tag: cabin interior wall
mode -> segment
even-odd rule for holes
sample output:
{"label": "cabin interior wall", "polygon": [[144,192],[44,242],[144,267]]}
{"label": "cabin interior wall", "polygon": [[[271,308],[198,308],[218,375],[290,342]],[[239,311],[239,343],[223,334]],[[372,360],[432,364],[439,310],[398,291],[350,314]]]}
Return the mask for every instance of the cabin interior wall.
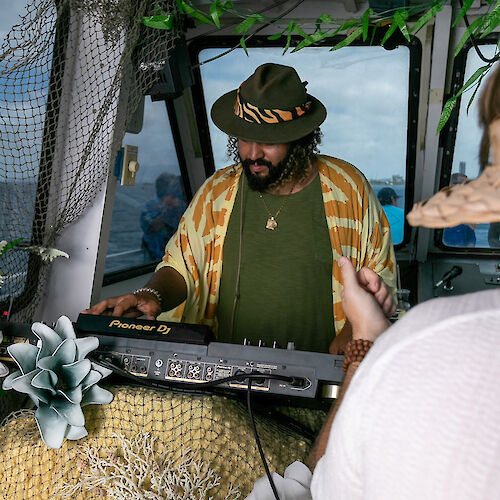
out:
{"label": "cabin interior wall", "polygon": [[[81,310],[89,306],[96,282],[100,288],[103,279],[96,279],[96,267],[98,262],[99,246],[106,196],[107,181],[90,206],[77,221],[64,228],[53,245],[71,255],[69,259],[60,259],[53,262],[47,278],[43,295],[34,318],[41,321],[54,322],[60,315],[64,314],[74,321]],[[108,49],[116,51],[113,59],[116,63],[115,67],[109,65],[110,53],[105,54],[107,64],[100,64],[92,50],[95,37],[102,37],[102,33],[92,19],[82,16],[71,21],[80,23],[80,30],[72,30],[78,39],[68,45],[67,62],[74,70],[64,77],[72,80],[64,86],[62,101],[69,104],[63,112],[68,114],[62,118],[56,139],[57,146],[54,162],[56,173],[55,179],[60,179],[66,168],[65,159],[77,153],[82,154],[82,133],[90,135],[95,113],[99,110],[102,103],[97,100],[89,107],[88,99],[99,95],[97,91],[100,81],[110,81],[116,72],[122,48],[119,43]],[[51,195],[59,201],[58,205],[63,206],[65,202],[64,196],[72,196],[56,182],[53,186]],[[94,59],[95,77],[89,81],[88,75],[82,73],[86,67],[81,61],[91,54]],[[117,110],[116,102],[109,107],[103,122],[115,122]],[[108,144],[111,152],[112,134],[101,130],[98,139],[101,144]],[[78,103],[79,96],[85,95],[86,100],[84,105]],[[103,156],[102,161],[109,163],[109,154]],[[72,136],[73,129],[78,136]],[[90,41],[89,32],[94,38]],[[83,117],[84,112],[89,114]]]}
{"label": "cabin interior wall", "polygon": [[[417,151],[415,166],[414,199],[419,200],[431,197],[439,183],[441,156],[439,138],[435,133],[452,73],[452,62],[454,48],[464,30],[463,26],[452,28],[453,13],[451,6],[445,6],[436,19],[417,34],[422,44],[422,64],[420,70],[420,98],[418,114]],[[410,301],[414,304],[441,294],[433,289],[433,285],[449,267],[461,257],[451,257],[434,246],[434,231],[421,228],[415,231],[408,245],[398,248],[397,253],[403,287],[412,290]],[[206,178],[206,167],[200,145],[200,131],[190,88],[183,95],[173,101],[177,119],[192,192],[196,192]],[[353,16],[342,2],[308,1],[293,12],[294,17],[313,20],[325,10],[340,17]],[[457,280],[457,286],[452,290],[443,292],[443,296],[458,293],[459,289],[470,292],[471,288],[464,288],[469,280],[473,289],[485,288],[484,278],[485,268],[474,264],[474,259],[463,256],[464,276]],[[136,278],[107,286],[97,291],[95,300],[127,292],[141,286],[147,281],[149,273]],[[187,40],[211,30],[206,26],[200,26],[187,32]],[[286,25],[290,19],[284,18],[272,27],[264,29],[261,34],[269,34]],[[265,13],[268,15],[280,15],[287,6],[281,6]],[[368,2],[357,2],[359,14],[368,7]],[[249,7],[255,9],[255,2],[238,3],[240,8]],[[492,269],[496,269],[496,261],[492,258],[485,260]],[[222,33],[216,32],[215,36],[232,33],[228,30]]]}

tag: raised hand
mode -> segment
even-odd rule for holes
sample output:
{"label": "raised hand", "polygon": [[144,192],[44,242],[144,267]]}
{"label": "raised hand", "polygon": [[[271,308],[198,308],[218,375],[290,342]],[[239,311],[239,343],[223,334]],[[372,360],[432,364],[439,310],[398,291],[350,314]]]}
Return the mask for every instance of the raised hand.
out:
{"label": "raised hand", "polygon": [[343,278],[342,305],[348,320],[352,326],[352,339],[365,339],[373,341],[391,325],[385,316],[394,313],[394,303],[387,287],[378,275],[366,267],[356,272],[350,260],[342,256],[339,261]]}

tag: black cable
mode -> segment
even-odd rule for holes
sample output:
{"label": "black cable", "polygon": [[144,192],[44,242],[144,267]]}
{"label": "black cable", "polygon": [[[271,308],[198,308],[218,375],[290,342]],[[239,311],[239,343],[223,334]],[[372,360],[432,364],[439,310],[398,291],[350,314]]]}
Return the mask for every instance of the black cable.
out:
{"label": "black cable", "polygon": [[[488,63],[493,63],[497,61],[500,57],[500,54],[497,54],[491,58],[488,58],[483,55],[478,46],[475,37],[475,36],[471,31],[470,36],[470,38],[474,48],[479,58],[484,62]],[[466,13],[464,13],[464,19],[467,29],[470,29],[468,18]],[[463,0],[459,0],[459,2],[462,9],[463,7]]]}
{"label": "black cable", "polygon": [[[256,30],[251,34],[244,38],[245,45],[247,41],[261,31],[267,27],[278,21],[288,14],[294,10],[301,4],[306,0],[298,0],[293,6],[281,14],[277,17],[271,20],[264,24]],[[238,48],[242,44],[238,43],[238,44],[224,52],[218,55],[192,66],[192,68],[196,68],[202,65],[217,59],[226,55]]]}
{"label": "black cable", "polygon": [[[296,378],[279,375],[257,372],[249,373],[241,372],[232,376],[206,382],[196,384],[197,388],[208,387],[214,387],[228,382],[248,380],[247,391],[247,407],[254,436],[262,462],[264,466],[268,479],[276,500],[280,500],[278,493],[271,474],[265,457],[257,430],[251,404],[251,388],[253,380],[270,379],[293,382]],[[164,391],[166,385],[172,385],[176,386],[181,385],[185,387],[185,382],[181,382],[169,381],[161,384],[150,380],[146,381],[139,377],[98,356],[95,358],[89,358],[94,362],[102,366],[111,370],[115,373],[133,381],[136,384],[150,388],[153,387]]]}
{"label": "black cable", "polygon": [[279,496],[267,463],[257,431],[255,422],[252,410],[251,401],[251,388],[252,380],[250,377],[248,381],[247,392],[247,407],[250,418],[251,424],[255,439],[261,459],[263,463],[268,479],[276,500],[280,500]]}
{"label": "black cable", "polygon": [[[146,382],[142,377],[133,374],[112,363],[98,355],[97,357],[89,357],[90,360],[102,366],[111,370],[116,374],[133,381],[138,384],[147,387],[163,387],[166,385],[180,386],[185,387],[187,382],[179,381],[166,380],[159,383],[150,379]],[[235,381],[254,380],[268,379],[284,381],[292,383],[297,378],[280,375],[257,372],[248,373],[242,372],[231,376],[218,379],[212,381],[195,383],[197,388],[212,387],[216,387],[224,383]]]}

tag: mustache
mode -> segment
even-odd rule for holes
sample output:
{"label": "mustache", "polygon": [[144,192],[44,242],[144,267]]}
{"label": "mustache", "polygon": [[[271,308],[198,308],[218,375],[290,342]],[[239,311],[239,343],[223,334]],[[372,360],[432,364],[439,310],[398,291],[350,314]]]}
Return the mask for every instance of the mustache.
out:
{"label": "mustache", "polygon": [[241,159],[241,162],[242,166],[247,168],[247,169],[251,166],[249,165],[255,164],[259,165],[266,166],[270,169],[272,169],[274,165],[270,162],[263,159],[258,159],[254,160],[250,159]]}

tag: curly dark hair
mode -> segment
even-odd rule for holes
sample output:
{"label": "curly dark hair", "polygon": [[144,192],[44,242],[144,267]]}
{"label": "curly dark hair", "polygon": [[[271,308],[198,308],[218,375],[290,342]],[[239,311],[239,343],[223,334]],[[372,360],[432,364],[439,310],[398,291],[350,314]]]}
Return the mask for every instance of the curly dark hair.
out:
{"label": "curly dark hair", "polygon": [[[318,147],[321,142],[322,133],[319,127],[312,132],[305,136],[291,143],[290,148],[287,155],[281,163],[283,167],[279,176],[269,187],[271,188],[279,185],[285,180],[290,179],[296,182],[299,182],[306,177],[307,171],[311,161],[313,161],[319,152]],[[238,138],[229,135],[227,147],[227,156],[236,163],[240,163],[240,159],[238,144]]]}

